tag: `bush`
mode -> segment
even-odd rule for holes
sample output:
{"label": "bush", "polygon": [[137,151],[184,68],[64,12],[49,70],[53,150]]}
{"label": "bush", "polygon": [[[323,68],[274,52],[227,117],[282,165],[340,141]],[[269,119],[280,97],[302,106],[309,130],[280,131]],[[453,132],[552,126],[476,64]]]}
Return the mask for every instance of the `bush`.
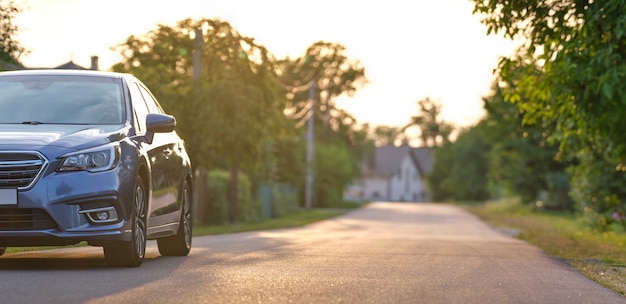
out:
{"label": "bush", "polygon": [[358,174],[358,165],[351,155],[348,150],[340,146],[318,143],[316,146],[316,154],[315,158],[316,168],[315,193],[316,197],[314,200],[317,204],[313,207],[329,207],[343,202],[343,191],[353,180]]}
{"label": "bush", "polygon": [[[206,194],[207,214],[203,216],[207,217],[207,224],[216,225],[222,225],[229,222],[228,190],[229,175],[228,171],[216,170],[208,172],[207,183],[207,192]],[[239,221],[253,221],[260,219],[260,204],[256,201],[252,199],[251,186],[249,178],[244,174],[240,172],[238,175],[238,196],[239,202],[238,207],[238,217]]]}
{"label": "bush", "polygon": [[266,183],[261,185],[257,191],[258,197],[261,204],[261,213],[264,218],[270,218],[279,217],[299,210],[298,193],[297,189],[287,184],[283,183],[274,184],[272,183]]}
{"label": "bush", "polygon": [[[607,159],[600,154],[587,150],[579,152],[578,157],[579,163],[575,166],[570,167],[568,171],[571,177],[572,196],[580,210],[593,226],[603,231],[608,230],[623,231],[626,227],[626,188],[623,187],[626,182],[626,175],[625,168],[620,163]],[[617,167],[614,163],[618,163]]]}

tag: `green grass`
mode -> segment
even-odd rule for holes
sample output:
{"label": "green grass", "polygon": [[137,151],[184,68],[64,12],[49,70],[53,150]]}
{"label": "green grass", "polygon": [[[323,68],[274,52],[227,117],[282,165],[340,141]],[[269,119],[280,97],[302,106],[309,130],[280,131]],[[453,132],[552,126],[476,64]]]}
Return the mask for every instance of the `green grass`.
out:
{"label": "green grass", "polygon": [[540,247],[552,256],[565,260],[573,267],[599,283],[621,294],[626,296],[626,233],[600,232],[593,229],[580,217],[571,214],[563,213],[532,210],[512,201],[504,201],[502,202],[490,202],[482,204],[468,204],[462,206],[496,228],[514,229],[519,232],[518,238]]}
{"label": "green grass", "polygon": [[247,222],[229,225],[197,227],[194,227],[193,235],[196,236],[221,234],[242,232],[273,229],[287,228],[301,226],[315,222],[335,217],[346,212],[349,209],[315,209],[308,211],[301,211],[293,213],[277,218],[268,219],[256,222]]}
{"label": "green grass", "polygon": [[6,252],[4,253],[11,253],[26,252],[30,251],[47,250],[61,248],[67,248],[74,247],[85,246],[88,244],[85,242],[80,242],[79,244],[64,246],[44,246],[22,247],[10,247],[6,248]]}

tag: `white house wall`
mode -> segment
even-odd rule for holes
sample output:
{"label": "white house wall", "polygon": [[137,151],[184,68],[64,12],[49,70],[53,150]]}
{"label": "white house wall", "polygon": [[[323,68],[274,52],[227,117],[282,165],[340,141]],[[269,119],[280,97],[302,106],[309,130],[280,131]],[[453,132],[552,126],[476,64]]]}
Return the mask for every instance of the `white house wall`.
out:
{"label": "white house wall", "polygon": [[389,200],[388,195],[388,183],[386,178],[380,177],[366,177],[359,180],[348,187],[344,193],[344,198],[349,201],[382,201]]}
{"label": "white house wall", "polygon": [[364,194],[366,199],[375,201],[388,200],[388,196],[387,181],[385,178],[365,178],[364,181],[365,189]]}
{"label": "white house wall", "polygon": [[415,165],[410,156],[407,155],[402,161],[400,168],[389,180],[389,199],[393,201],[426,201],[424,183]]}

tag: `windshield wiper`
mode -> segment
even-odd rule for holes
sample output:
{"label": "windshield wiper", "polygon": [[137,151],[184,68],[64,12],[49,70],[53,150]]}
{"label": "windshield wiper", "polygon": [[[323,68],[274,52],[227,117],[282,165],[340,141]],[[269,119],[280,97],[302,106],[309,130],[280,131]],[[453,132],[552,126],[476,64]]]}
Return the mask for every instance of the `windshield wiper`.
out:
{"label": "windshield wiper", "polygon": [[42,122],[36,121],[25,121],[20,124],[25,124],[36,125],[43,124]]}

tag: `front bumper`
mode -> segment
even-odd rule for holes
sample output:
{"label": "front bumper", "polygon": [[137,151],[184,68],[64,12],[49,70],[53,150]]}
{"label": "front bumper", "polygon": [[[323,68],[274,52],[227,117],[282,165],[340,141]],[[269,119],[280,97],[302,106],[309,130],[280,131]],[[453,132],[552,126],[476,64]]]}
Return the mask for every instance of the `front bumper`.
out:
{"label": "front bumper", "polygon": [[[85,240],[92,245],[101,245],[114,242],[131,240],[131,227],[128,220],[133,193],[133,179],[127,170],[118,167],[112,170],[94,173],[86,172],[65,172],[61,173],[50,170],[40,178],[32,188],[18,191],[17,205],[0,205],[0,247],[23,246],[46,246],[75,244]],[[113,218],[102,220],[94,219],[94,211],[109,210]]]}

